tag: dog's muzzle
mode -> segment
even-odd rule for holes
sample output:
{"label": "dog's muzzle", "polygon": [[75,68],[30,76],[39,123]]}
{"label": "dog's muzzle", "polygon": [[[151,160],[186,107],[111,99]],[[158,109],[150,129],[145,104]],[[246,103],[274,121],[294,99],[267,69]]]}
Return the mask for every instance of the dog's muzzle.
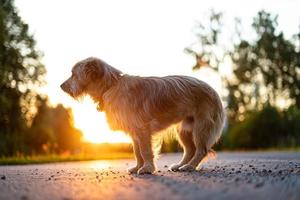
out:
{"label": "dog's muzzle", "polygon": [[67,82],[65,82],[60,85],[60,86],[63,91],[67,93],[69,93],[69,88]]}

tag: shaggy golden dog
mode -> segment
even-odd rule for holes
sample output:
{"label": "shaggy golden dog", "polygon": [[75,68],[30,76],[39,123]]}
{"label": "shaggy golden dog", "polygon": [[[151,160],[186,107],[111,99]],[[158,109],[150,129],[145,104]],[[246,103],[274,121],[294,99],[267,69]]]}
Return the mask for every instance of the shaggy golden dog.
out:
{"label": "shaggy golden dog", "polygon": [[77,63],[72,70],[72,76],[61,85],[61,88],[75,99],[83,95],[89,95],[97,103],[100,110],[105,112],[109,125],[112,130],[121,130],[127,133],[131,136],[133,143],[133,147],[137,162],[135,167],[128,169],[129,173],[136,173],[140,174],[149,173],[153,173],[155,170],[154,158],[151,139],[153,134],[165,129],[174,124],[178,124],[178,138],[184,150],[183,156],[180,162],[171,166],[171,170],[188,171],[194,170],[210,151],[212,147],[220,137],[224,120],[224,111],[219,96],[210,86],[203,82],[194,78],[186,76],[146,77],[133,76],[125,74],[97,58],[90,57]]}

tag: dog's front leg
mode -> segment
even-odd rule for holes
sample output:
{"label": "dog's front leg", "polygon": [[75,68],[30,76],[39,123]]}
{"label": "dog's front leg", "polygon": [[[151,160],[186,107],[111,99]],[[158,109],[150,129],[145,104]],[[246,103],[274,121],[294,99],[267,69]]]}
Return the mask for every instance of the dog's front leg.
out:
{"label": "dog's front leg", "polygon": [[138,141],[141,155],[143,159],[144,163],[142,167],[138,170],[138,174],[152,174],[155,170],[154,160],[154,156],[152,151],[151,138],[151,134],[145,133],[143,134],[138,136]]}
{"label": "dog's front leg", "polygon": [[126,170],[131,174],[133,173],[137,173],[138,169],[142,167],[144,163],[143,159],[141,155],[139,146],[138,141],[139,140],[133,139],[133,149],[136,159],[137,163],[135,167],[132,167]]}

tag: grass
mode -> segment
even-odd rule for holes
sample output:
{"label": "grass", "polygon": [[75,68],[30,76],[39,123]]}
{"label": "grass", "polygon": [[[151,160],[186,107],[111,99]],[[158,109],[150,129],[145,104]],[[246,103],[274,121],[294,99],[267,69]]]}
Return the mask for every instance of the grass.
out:
{"label": "grass", "polygon": [[36,164],[48,163],[61,162],[79,161],[100,160],[107,160],[122,159],[126,159],[133,158],[133,154],[129,152],[115,152],[111,153],[100,153],[96,155],[75,154],[73,155],[59,155],[55,154],[47,155],[24,156],[4,157],[0,157],[0,165],[15,165]]}

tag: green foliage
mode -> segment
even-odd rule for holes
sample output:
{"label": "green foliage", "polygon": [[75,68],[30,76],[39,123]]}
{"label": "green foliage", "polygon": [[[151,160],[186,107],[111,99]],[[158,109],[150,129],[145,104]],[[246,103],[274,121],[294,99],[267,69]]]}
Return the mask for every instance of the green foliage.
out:
{"label": "green foliage", "polygon": [[[278,30],[277,15],[273,15],[265,11],[260,11],[253,20],[252,29],[255,36],[253,39],[243,37],[241,20],[235,19],[235,30],[227,30],[223,23],[223,14],[213,11],[206,21],[202,20],[198,25],[196,30],[196,34],[199,39],[196,48],[192,46],[186,49],[187,52],[195,56],[196,63],[193,69],[196,70],[208,66],[219,73],[225,59],[229,58],[232,62],[233,72],[232,76],[227,77],[221,76],[224,88],[224,94],[226,101],[229,127],[216,148],[236,148],[249,149],[279,147],[293,147],[300,146],[300,121],[299,117],[300,101],[300,32],[295,34],[294,38],[286,39],[282,31]],[[280,100],[285,102],[285,108],[289,107],[288,110],[277,109]]]}
{"label": "green foliage", "polygon": [[45,71],[44,66],[40,63],[41,53],[36,50],[33,36],[28,33],[28,25],[24,23],[18,14],[12,0],[1,0],[0,3],[0,88],[1,92],[0,97],[0,135],[7,134],[18,134],[26,129],[26,120],[31,117],[32,106],[36,98],[37,94],[34,90],[34,88],[42,84]]}
{"label": "green foliage", "polygon": [[[233,64],[233,77],[223,77],[223,84],[227,89],[228,93],[227,98],[228,114],[230,120],[236,121],[248,111],[262,109],[267,103],[273,106],[277,105],[278,100],[289,100],[291,104],[300,107],[300,49],[299,45],[300,33],[295,34],[295,38],[289,40],[285,38],[283,32],[278,30],[277,15],[273,15],[264,11],[260,11],[254,19],[252,27],[256,35],[255,39],[243,38],[241,31],[241,20],[236,19],[235,28],[232,34],[223,27],[222,13],[212,11],[211,15],[208,19],[208,22],[199,24],[196,34],[199,40],[200,51],[194,51],[192,47],[186,49],[188,53],[195,55],[196,60],[196,64],[192,69],[199,69],[207,65],[219,72],[221,65],[225,58],[229,57]],[[232,35],[232,39],[226,39],[227,34]],[[232,41],[226,43],[223,41]]]}
{"label": "green foliage", "polygon": [[181,148],[177,139],[173,132],[167,133],[169,132],[165,133],[164,134],[162,140],[161,151],[162,153],[179,152],[177,151],[181,150]]}
{"label": "green foliage", "polygon": [[238,81],[229,83],[232,95],[230,100],[239,102],[239,107],[243,107],[247,110],[251,110],[267,103],[276,106],[276,100],[281,98],[293,100],[293,104],[300,106],[300,53],[296,45],[292,43],[292,41],[285,39],[283,32],[278,31],[277,16],[272,15],[262,10],[255,19],[254,17],[253,28],[256,33],[256,39],[253,41],[248,41],[242,38],[239,43],[235,45],[234,51],[230,52],[234,65],[234,75]]}
{"label": "green foliage", "polygon": [[70,110],[65,108],[61,105],[52,108],[47,105],[47,100],[41,96],[36,92],[37,87],[43,85],[44,81],[45,68],[40,61],[41,57],[41,53],[35,47],[36,43],[33,37],[28,31],[28,25],[22,21],[16,9],[12,0],[0,0],[0,96],[0,155],[11,155],[34,154],[56,152],[73,151],[78,148],[80,142],[81,134],[73,125],[72,114]]}
{"label": "green foliage", "polygon": [[78,150],[80,146],[82,133],[74,127],[71,110],[65,108],[60,104],[53,108],[47,105],[47,99],[40,98],[37,104],[38,111],[37,115],[33,119],[32,125],[28,132],[26,141],[31,150],[37,153],[44,153],[55,152],[59,153],[67,151],[73,151]]}
{"label": "green foliage", "polygon": [[263,110],[256,112],[248,113],[245,119],[241,122],[239,122],[230,126],[229,130],[226,134],[223,139],[223,148],[236,149],[248,149],[288,147],[296,147],[300,146],[300,110],[294,107],[280,113],[275,107],[267,106]]}

